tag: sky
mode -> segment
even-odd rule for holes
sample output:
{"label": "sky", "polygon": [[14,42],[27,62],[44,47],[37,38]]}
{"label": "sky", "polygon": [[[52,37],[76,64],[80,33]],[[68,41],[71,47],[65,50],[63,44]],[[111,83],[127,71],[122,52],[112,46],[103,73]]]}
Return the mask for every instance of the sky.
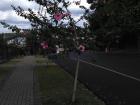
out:
{"label": "sky", "polygon": [[[22,29],[26,29],[31,28],[30,23],[27,19],[25,19],[22,17],[18,16],[12,8],[11,5],[17,6],[21,6],[23,9],[27,10],[29,8],[33,9],[34,11],[38,11],[39,7],[40,6],[33,1],[30,1],[30,2],[27,0],[0,0],[0,21],[4,21],[9,24],[11,25],[15,25]],[[78,6],[73,3],[69,8],[72,14],[72,15],[76,21],[82,14],[82,10],[78,7],[80,6]],[[8,28],[3,28],[2,24],[1,26],[0,24],[0,33],[8,33],[13,31],[6,29]],[[86,0],[81,0],[81,5],[83,5],[88,8],[90,5],[86,3]],[[82,21],[77,24],[77,25],[81,26],[83,22],[84,21]],[[68,0],[71,1],[80,1],[78,0]]]}

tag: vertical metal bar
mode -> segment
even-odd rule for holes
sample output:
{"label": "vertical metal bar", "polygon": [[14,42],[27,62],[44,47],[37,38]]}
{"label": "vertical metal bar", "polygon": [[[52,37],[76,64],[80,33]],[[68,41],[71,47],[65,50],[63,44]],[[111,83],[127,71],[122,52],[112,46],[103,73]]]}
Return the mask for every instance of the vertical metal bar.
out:
{"label": "vertical metal bar", "polygon": [[75,74],[74,86],[73,90],[72,101],[74,104],[76,95],[77,85],[78,78],[79,66],[79,56],[78,54],[77,61],[77,62]]}

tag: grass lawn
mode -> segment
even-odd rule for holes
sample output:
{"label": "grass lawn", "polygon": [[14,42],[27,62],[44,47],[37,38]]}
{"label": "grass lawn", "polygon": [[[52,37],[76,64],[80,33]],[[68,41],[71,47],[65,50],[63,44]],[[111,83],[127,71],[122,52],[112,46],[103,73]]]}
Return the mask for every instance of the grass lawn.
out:
{"label": "grass lawn", "polygon": [[2,64],[0,64],[0,80],[2,80],[4,76],[5,76],[11,72],[12,72],[13,69],[15,65],[16,64],[21,61],[19,60],[21,59],[19,59],[15,58],[17,59],[12,59],[9,61]]}
{"label": "grass lawn", "polygon": [[18,61],[19,63],[21,58],[16,58],[12,59],[5,64],[13,65],[18,63]]}
{"label": "grass lawn", "polygon": [[12,72],[13,67],[11,66],[1,66],[0,64],[0,81],[4,79],[4,77],[10,73],[11,72]]}
{"label": "grass lawn", "polygon": [[14,65],[21,61],[21,57],[19,57],[17,58],[11,59],[8,61],[4,63],[0,64],[0,66],[16,66]]}
{"label": "grass lawn", "polygon": [[63,70],[63,69],[56,65],[40,66],[42,65],[36,67],[36,71],[38,76],[40,86],[40,90],[42,94],[42,101],[43,105],[105,105],[104,102],[103,102],[90,92],[85,86],[80,83],[78,83],[78,87],[76,97],[76,101],[75,103],[71,103],[71,99],[73,90],[73,81],[74,81],[73,77]]}

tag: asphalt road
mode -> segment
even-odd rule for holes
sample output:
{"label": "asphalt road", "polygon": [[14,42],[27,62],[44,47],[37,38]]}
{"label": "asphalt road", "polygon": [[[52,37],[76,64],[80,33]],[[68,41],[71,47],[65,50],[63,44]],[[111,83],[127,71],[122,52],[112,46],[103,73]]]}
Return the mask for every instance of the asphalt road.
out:
{"label": "asphalt road", "polygon": [[[80,62],[79,74],[79,78],[78,79],[83,83],[94,93],[100,98],[108,105],[140,105],[140,81],[138,81],[140,79],[140,54],[136,54],[120,53],[111,54],[97,53],[86,53],[81,55],[80,59],[83,59],[84,61],[91,62],[94,64],[100,65],[108,68],[114,71],[116,71],[120,73],[125,74],[131,77],[133,78],[131,78],[127,77],[127,76],[118,74],[114,72],[113,72],[97,67],[91,65],[83,62]],[[75,71],[76,61],[76,55],[71,53],[70,56],[64,59],[59,58],[54,61],[59,64],[61,66],[67,71],[73,75]],[[133,77],[137,79],[139,79],[138,80],[132,79],[134,78]]]}

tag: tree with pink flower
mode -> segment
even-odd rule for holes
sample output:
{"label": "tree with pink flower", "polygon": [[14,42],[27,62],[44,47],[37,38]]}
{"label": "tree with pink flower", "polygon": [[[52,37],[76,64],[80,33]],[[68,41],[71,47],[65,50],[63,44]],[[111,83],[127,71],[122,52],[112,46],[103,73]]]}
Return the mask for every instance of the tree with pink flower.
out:
{"label": "tree with pink flower", "polygon": [[[32,26],[32,31],[36,34],[33,34],[37,36],[37,39],[41,48],[45,49],[49,49],[50,47],[54,47],[57,45],[61,45],[65,48],[69,48],[70,47],[75,49],[79,52],[83,52],[85,50],[85,46],[88,41],[89,37],[88,35],[90,35],[88,31],[78,26],[77,27],[77,23],[84,19],[87,15],[89,11],[88,9],[83,6],[79,5],[81,4],[81,0],[73,0],[75,1],[67,0],[28,0],[31,1],[35,1],[38,5],[39,3],[39,9],[37,13],[36,12],[29,8],[27,13],[25,10],[19,6],[19,7],[12,6],[16,13],[21,16],[30,21]],[[76,21],[72,15],[72,12],[70,12],[69,7],[72,3],[73,4],[84,10],[84,12],[82,16],[77,20]],[[77,86],[77,81],[79,65],[79,56],[78,54],[77,60],[77,64],[75,76],[74,88],[72,98],[72,102],[75,102],[75,97]],[[85,28],[87,27],[85,24]],[[43,11],[44,9],[44,13]],[[45,39],[45,43],[44,41]]]}

